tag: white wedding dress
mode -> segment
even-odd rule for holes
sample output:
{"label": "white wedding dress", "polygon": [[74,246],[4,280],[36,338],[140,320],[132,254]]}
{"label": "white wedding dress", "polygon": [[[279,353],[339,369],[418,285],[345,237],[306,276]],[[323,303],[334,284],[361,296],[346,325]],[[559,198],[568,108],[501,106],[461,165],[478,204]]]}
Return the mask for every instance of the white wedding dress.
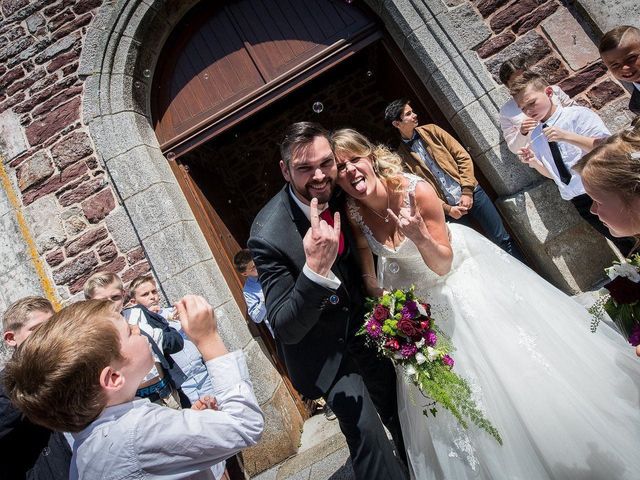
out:
{"label": "white wedding dress", "polygon": [[[416,293],[431,304],[433,318],[454,343],[455,371],[470,382],[476,401],[502,436],[503,446],[471,423],[468,430],[462,429],[447,410],[439,407],[436,418],[423,416],[422,410],[431,402],[398,371],[398,397],[399,411],[412,477],[419,480],[436,479],[458,480],[471,479],[536,480],[552,479],[583,480],[640,479],[640,361],[623,338],[607,324],[601,324],[596,334],[589,332],[590,316],[583,307],[473,230],[457,224],[449,226],[454,258],[450,273],[440,278],[425,265],[415,245],[407,238],[394,250],[379,243],[365,224],[355,203],[350,198],[347,212],[362,229],[374,254],[378,256],[378,273],[381,284],[386,289],[416,286]],[[409,175],[411,190],[419,179]]]}

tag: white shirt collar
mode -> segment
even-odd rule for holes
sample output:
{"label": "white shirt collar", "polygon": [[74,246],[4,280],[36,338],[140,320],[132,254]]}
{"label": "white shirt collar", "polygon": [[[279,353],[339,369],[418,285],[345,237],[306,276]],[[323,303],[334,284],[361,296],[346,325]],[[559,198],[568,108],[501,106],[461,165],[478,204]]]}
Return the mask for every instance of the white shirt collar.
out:
{"label": "white shirt collar", "polygon": [[633,82],[634,87],[639,91],[640,91],[640,83]]}
{"label": "white shirt collar", "polygon": [[[293,189],[289,183],[288,188],[289,194],[304,214],[308,220],[310,217],[310,206],[303,203],[297,196],[293,191]],[[319,209],[319,213],[321,213],[328,208],[328,204],[324,204],[323,208]]]}

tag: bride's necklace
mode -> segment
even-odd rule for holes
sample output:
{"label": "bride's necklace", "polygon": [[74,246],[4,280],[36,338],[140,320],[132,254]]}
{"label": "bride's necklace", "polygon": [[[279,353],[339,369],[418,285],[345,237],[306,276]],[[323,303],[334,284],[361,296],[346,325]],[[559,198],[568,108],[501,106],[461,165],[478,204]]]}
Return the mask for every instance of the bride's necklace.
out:
{"label": "bride's necklace", "polygon": [[386,215],[383,215],[378,212],[372,208],[366,205],[365,205],[368,210],[369,210],[384,221],[386,223],[390,222],[389,221],[390,214],[389,211],[390,199],[390,195],[391,194],[387,193],[387,204]]}

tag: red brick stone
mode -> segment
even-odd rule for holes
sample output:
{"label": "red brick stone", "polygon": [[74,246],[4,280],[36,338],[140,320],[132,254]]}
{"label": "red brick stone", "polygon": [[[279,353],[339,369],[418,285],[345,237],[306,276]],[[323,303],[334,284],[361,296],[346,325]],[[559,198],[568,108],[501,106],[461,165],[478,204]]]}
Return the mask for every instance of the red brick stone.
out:
{"label": "red brick stone", "polygon": [[125,284],[131,281],[138,276],[148,273],[150,271],[150,267],[147,261],[142,262],[137,264],[131,267],[124,272],[121,276],[122,279]]}
{"label": "red brick stone", "polygon": [[63,76],[67,76],[77,71],[79,64],[79,62],[75,62],[63,68],[62,73]]}
{"label": "red brick stone", "polygon": [[12,84],[19,79],[23,77],[25,72],[21,66],[17,66],[4,74],[0,77],[0,90],[4,90],[7,86]]}
{"label": "red brick stone", "polygon": [[52,156],[55,163],[59,168],[63,168],[93,153],[93,148],[91,144],[89,136],[85,132],[80,130],[76,130],[56,143],[51,149]]}
{"label": "red brick stone", "polygon": [[70,101],[37,120],[26,128],[26,132],[27,138],[31,146],[38,145],[63,129],[76,121],[80,119],[80,97],[78,96]]}
{"label": "red brick stone", "polygon": [[57,191],[66,186],[73,185],[73,182],[77,180],[88,170],[84,163],[80,162],[63,170],[58,174],[52,176],[47,180],[39,185],[24,192],[23,197],[24,204],[27,205],[39,198],[50,193]]}
{"label": "red brick stone", "polygon": [[31,85],[45,76],[45,72],[41,69],[36,71],[20,81],[15,82],[6,88],[6,93],[10,96],[19,91],[24,91],[28,89]]}
{"label": "red brick stone", "polygon": [[91,156],[85,161],[89,169],[94,170],[98,169],[99,167],[98,161],[97,161],[96,157],[92,156]]}
{"label": "red brick stone", "polygon": [[80,53],[79,49],[73,49],[65,53],[60,54],[52,59],[45,69],[50,73],[58,69],[78,60]]}
{"label": "red brick stone", "polygon": [[115,199],[110,188],[106,188],[95,195],[82,202],[81,204],[84,214],[90,223],[96,223],[106,217],[115,207]]}
{"label": "red brick stone", "polygon": [[137,247],[127,253],[127,259],[129,264],[132,265],[141,261],[145,259],[145,255],[144,251],[142,247]]}
{"label": "red brick stone", "polygon": [[97,251],[100,259],[104,262],[108,261],[116,257],[118,253],[117,248],[113,242],[113,241],[109,240],[109,241],[99,246]]}
{"label": "red brick stone", "polygon": [[61,26],[65,24],[74,20],[75,16],[70,10],[66,10],[51,18],[47,23],[47,27],[50,32],[57,30]]}
{"label": "red brick stone", "polygon": [[1,113],[16,105],[17,104],[21,103],[25,98],[25,94],[24,92],[20,92],[15,95],[6,99],[6,100],[1,103],[0,104],[0,113]]}
{"label": "red brick stone", "polygon": [[560,87],[570,96],[574,96],[579,93],[584,91],[607,72],[607,70],[603,63],[600,61],[585,68],[571,77],[560,83]]}
{"label": "red brick stone", "polygon": [[103,0],[77,0],[75,5],[72,10],[77,14],[81,14],[92,10],[100,6]]}
{"label": "red brick stone", "polygon": [[126,265],[126,261],[123,255],[115,258],[108,263],[100,266],[98,270],[102,271],[114,273],[119,273]]}
{"label": "red brick stone", "polygon": [[66,251],[67,257],[72,257],[86,250],[93,245],[107,238],[108,234],[105,227],[100,227],[87,231],[69,243],[66,247]]}
{"label": "red brick stone", "polygon": [[62,249],[58,249],[56,250],[51,252],[47,254],[45,258],[47,263],[52,267],[54,267],[60,264],[64,261],[65,258],[64,253]]}
{"label": "red brick stone", "polygon": [[574,101],[575,101],[577,105],[587,108],[591,109],[592,107],[591,103],[589,101],[586,97],[585,95],[580,95],[576,97],[574,97]]}
{"label": "red brick stone", "polygon": [[509,0],[481,0],[477,5],[477,7],[482,16],[486,18],[495,12],[501,7],[509,2]]}
{"label": "red brick stone", "polygon": [[551,84],[557,84],[568,76],[569,72],[565,67],[561,60],[556,57],[550,56],[536,64],[533,68],[536,72],[540,73]]}
{"label": "red brick stone", "polygon": [[66,102],[71,99],[81,94],[83,89],[82,85],[77,85],[62,91],[62,92],[46,101],[38,106],[32,111],[32,115],[35,117],[52,110],[61,104]]}
{"label": "red brick stone", "polygon": [[66,191],[61,195],[60,195],[58,200],[62,206],[69,206],[75,203],[81,202],[105,186],[105,179],[100,177],[89,180],[89,176],[85,176],[83,183],[78,184],[75,188]]}
{"label": "red brick stone", "polygon": [[72,32],[81,28],[84,26],[88,25],[93,17],[91,13],[88,13],[79,17],[74,20],[63,25],[57,30],[52,34],[52,39],[57,40],[68,35]]}
{"label": "red brick stone", "polygon": [[535,10],[530,14],[520,19],[513,25],[512,30],[518,34],[523,34],[539,25],[544,20],[556,11],[559,5],[553,1],[550,1]]}
{"label": "red brick stone", "polygon": [[78,256],[65,265],[56,270],[53,271],[53,278],[57,285],[66,285],[81,277],[91,273],[94,268],[98,263],[98,261],[94,252],[88,252]]}
{"label": "red brick stone", "polygon": [[591,88],[586,94],[594,109],[600,109],[606,104],[624,94],[624,90],[616,83],[610,80],[606,80]]}
{"label": "red brick stone", "polygon": [[536,7],[545,2],[545,0],[518,0],[497,13],[490,21],[490,26],[497,34],[512,24],[519,19],[527,15],[535,9]]}
{"label": "red brick stone", "polygon": [[29,100],[21,104],[16,110],[17,113],[23,113],[30,112],[40,104],[44,102],[58,93],[70,88],[78,80],[75,78],[66,78],[57,83],[57,75],[50,75],[41,82],[34,84],[31,90]]}
{"label": "red brick stone", "polygon": [[500,34],[496,36],[490,38],[483,43],[477,50],[477,52],[480,58],[486,58],[491,56],[498,52],[508,45],[514,42],[516,36],[512,32],[508,31]]}

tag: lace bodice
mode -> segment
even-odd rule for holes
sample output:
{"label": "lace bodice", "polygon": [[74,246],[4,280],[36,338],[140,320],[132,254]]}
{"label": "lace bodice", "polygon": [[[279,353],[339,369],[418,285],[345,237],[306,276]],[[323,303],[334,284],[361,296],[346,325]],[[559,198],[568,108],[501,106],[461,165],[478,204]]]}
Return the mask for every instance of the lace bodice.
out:
{"label": "lace bodice", "polygon": [[[394,249],[379,242],[375,237],[369,226],[364,222],[359,205],[350,197],[347,201],[347,212],[349,216],[359,227],[363,233],[367,241],[372,252],[379,257],[394,258],[408,258],[416,255],[420,255],[414,244],[406,238]],[[416,185],[423,180],[412,174],[404,173],[403,175],[408,179],[408,183],[403,200],[405,208],[409,206],[409,192],[415,192]]]}

